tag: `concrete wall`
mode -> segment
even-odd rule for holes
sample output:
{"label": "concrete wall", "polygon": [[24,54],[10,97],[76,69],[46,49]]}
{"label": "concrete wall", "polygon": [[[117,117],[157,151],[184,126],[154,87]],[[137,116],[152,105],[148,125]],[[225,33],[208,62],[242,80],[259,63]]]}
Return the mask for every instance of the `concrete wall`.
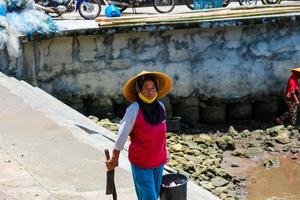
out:
{"label": "concrete wall", "polygon": [[[48,39],[31,41],[23,44],[22,57],[8,65],[11,69],[4,69],[9,73],[26,80],[48,92],[71,104],[79,110],[88,105],[90,110],[106,113],[115,111],[118,106],[123,108],[122,87],[126,80],[143,70],[156,70],[165,72],[173,79],[174,87],[167,101],[171,110],[173,104],[180,105],[184,108],[189,105],[200,114],[196,119],[189,119],[189,121],[201,120],[201,116],[201,110],[209,105],[221,105],[221,113],[223,121],[231,112],[226,110],[238,103],[246,104],[247,117],[252,116],[253,101],[260,101],[262,96],[281,96],[290,72],[290,68],[300,65],[300,27],[297,19],[292,17],[282,18],[240,21],[231,21],[203,23],[198,27],[178,28],[171,30],[165,30],[151,27],[144,30],[149,31],[107,34],[56,37]],[[5,52],[1,52],[1,69],[9,63],[4,57]],[[192,104],[185,99],[195,99]]]}

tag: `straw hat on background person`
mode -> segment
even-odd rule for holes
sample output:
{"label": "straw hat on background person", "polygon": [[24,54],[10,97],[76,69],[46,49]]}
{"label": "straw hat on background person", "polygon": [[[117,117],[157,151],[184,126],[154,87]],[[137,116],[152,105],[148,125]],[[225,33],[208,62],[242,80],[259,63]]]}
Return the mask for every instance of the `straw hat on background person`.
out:
{"label": "straw hat on background person", "polygon": [[291,69],[292,72],[296,72],[300,73],[300,67],[295,68]]}
{"label": "straw hat on background person", "polygon": [[127,81],[123,88],[123,94],[127,101],[133,102],[136,101],[137,95],[136,84],[138,79],[143,77],[144,76],[151,75],[155,77],[157,82],[157,99],[159,99],[167,95],[171,89],[172,87],[172,82],[171,78],[167,75],[161,72],[156,72],[158,71],[152,72],[147,71],[143,71],[136,75],[134,76]]}

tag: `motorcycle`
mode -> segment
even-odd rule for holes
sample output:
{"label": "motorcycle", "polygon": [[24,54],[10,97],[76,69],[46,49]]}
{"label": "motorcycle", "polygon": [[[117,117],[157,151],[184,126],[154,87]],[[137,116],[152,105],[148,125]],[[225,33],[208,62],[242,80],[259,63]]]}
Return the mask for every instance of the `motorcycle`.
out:
{"label": "motorcycle", "polygon": [[[144,4],[148,3],[148,0],[107,0],[109,1],[104,0],[103,1],[106,5],[110,5],[112,4],[118,7],[120,10],[122,12],[128,8],[128,7],[132,7],[135,13],[135,8],[142,4]],[[155,10],[160,13],[168,13],[172,11],[174,9],[175,5],[175,0],[151,0],[151,2]]]}
{"label": "motorcycle", "polygon": [[[240,5],[242,6],[243,5],[255,5],[257,4],[257,0],[238,0]],[[261,1],[264,5],[269,4],[280,4],[282,0],[261,0]],[[224,0],[223,3],[223,7],[224,7],[228,6],[231,0]]]}
{"label": "motorcycle", "polygon": [[80,16],[86,19],[91,20],[89,19],[94,19],[100,15],[101,9],[101,4],[100,0],[35,0],[35,2],[38,7],[39,8],[43,10],[48,14],[53,17],[58,17],[65,13],[69,13],[74,11],[74,10],[79,12]]}
{"label": "motorcycle", "polygon": [[[238,0],[238,1],[241,7],[242,6],[252,6],[257,4],[257,0]],[[224,0],[223,3],[223,7],[227,7],[231,1],[232,0]]]}
{"label": "motorcycle", "polygon": [[[257,4],[257,0],[238,0],[238,1],[241,6],[246,5],[250,6],[251,5],[255,5]],[[192,10],[194,9],[193,6],[193,2],[194,4],[193,0],[185,0],[185,5]],[[223,0],[223,7],[227,7],[231,1],[232,0]],[[278,0],[261,0],[264,1],[280,1]]]}
{"label": "motorcycle", "polygon": [[282,0],[261,0],[263,4],[280,4]]}

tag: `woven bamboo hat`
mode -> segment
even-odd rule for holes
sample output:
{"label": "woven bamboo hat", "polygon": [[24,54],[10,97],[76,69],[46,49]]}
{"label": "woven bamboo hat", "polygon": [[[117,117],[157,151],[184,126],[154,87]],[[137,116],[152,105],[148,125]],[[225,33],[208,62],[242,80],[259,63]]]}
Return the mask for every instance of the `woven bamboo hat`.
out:
{"label": "woven bamboo hat", "polygon": [[296,72],[300,73],[300,67],[295,68],[291,69],[292,72]]}
{"label": "woven bamboo hat", "polygon": [[139,78],[146,75],[152,75],[156,78],[157,82],[158,91],[157,92],[157,99],[159,99],[163,97],[168,94],[172,87],[172,81],[170,77],[165,74],[164,73],[155,71],[156,72],[143,71],[128,80],[124,86],[123,89],[123,94],[125,98],[129,101],[133,102],[136,101],[137,92],[136,89],[136,83]]}

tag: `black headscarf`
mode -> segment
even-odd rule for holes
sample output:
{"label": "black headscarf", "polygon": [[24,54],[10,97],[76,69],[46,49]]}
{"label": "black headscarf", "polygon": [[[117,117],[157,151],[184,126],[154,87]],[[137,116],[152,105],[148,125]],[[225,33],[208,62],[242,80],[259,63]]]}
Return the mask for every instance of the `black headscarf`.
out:
{"label": "black headscarf", "polygon": [[144,117],[147,122],[154,125],[161,123],[162,121],[166,119],[166,116],[164,110],[158,101],[156,100],[150,104],[148,104],[144,102],[138,97],[137,99],[137,103],[138,103]]}
{"label": "black headscarf", "polygon": [[[141,110],[145,120],[149,123],[153,125],[159,124],[160,123],[167,118],[164,110],[158,101],[156,100],[149,104],[140,99],[138,95],[137,96],[137,102],[139,105],[139,107]],[[138,79],[137,84],[141,92],[144,83],[146,80],[150,80],[154,82],[155,84],[156,89],[158,90],[157,84],[156,80],[154,76],[151,76],[147,75],[149,76],[144,76]]]}

